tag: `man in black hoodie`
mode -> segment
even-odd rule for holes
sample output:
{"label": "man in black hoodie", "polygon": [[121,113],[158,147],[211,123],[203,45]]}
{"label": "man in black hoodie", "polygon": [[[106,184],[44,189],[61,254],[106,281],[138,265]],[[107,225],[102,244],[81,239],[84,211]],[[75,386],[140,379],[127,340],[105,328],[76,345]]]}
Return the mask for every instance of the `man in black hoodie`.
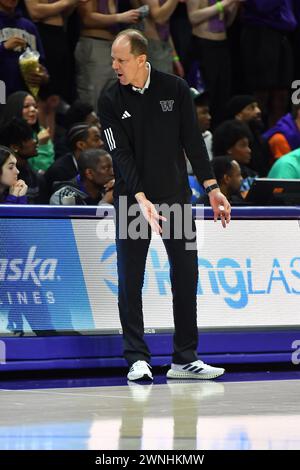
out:
{"label": "man in black hoodie", "polygon": [[[113,159],[115,179],[114,200],[116,211],[116,240],[118,263],[119,291],[119,308],[124,340],[124,354],[130,368],[128,380],[152,379],[149,350],[144,339],[144,328],[141,295],[147,254],[151,236],[131,232],[133,217],[125,213],[137,203],[140,212],[154,231],[162,236],[170,260],[175,329],[173,361],[166,377],[178,378],[211,379],[223,374],[225,369],[211,367],[198,360],[197,354],[198,334],[196,314],[196,297],[198,274],[195,223],[191,222],[192,239],[186,235],[186,224],[169,214],[169,220],[160,214],[153,203],[160,204],[159,211],[165,212],[160,205],[165,203],[165,208],[175,205],[183,212],[190,196],[185,159],[185,153],[190,160],[197,178],[205,187],[209,195],[215,218],[221,217],[224,226],[230,221],[230,204],[220,191],[211,168],[205,145],[198,124],[189,88],[185,81],[177,77],[153,70],[147,60],[147,41],[139,31],[125,30],[118,35],[112,46],[112,65],[119,81],[110,87],[100,101],[100,118],[107,147]],[[170,234],[166,235],[164,221],[169,224]],[[175,236],[180,224],[182,229],[180,237]],[[127,220],[123,234],[123,220],[125,216]],[[195,241],[191,250],[187,246],[191,241]]]}
{"label": "man in black hoodie", "polygon": [[262,114],[255,97],[250,95],[236,95],[230,99],[230,100],[227,104],[227,110],[226,114],[228,119],[234,119],[243,123],[247,126],[251,135],[250,144],[252,156],[250,166],[260,177],[266,176],[270,168],[270,157],[271,157],[268,146],[262,137],[262,134],[264,127],[261,116]]}

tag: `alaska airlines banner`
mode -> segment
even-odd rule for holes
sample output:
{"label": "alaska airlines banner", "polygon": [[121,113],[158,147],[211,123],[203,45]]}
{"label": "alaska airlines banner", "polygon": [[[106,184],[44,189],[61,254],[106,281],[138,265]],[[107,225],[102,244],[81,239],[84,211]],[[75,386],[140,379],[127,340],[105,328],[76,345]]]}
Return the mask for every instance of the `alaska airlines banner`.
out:
{"label": "alaska airlines banner", "polygon": [[22,334],[28,332],[39,333],[40,330],[47,330],[53,334],[62,330],[76,331],[94,328],[94,322],[80,262],[71,222],[65,219],[58,220],[50,219],[1,219],[0,224],[1,229],[0,234],[0,333]]}
{"label": "alaska airlines banner", "polygon": [[[38,333],[45,330],[52,332],[74,331],[85,333],[114,333],[120,331],[117,304],[117,273],[113,220],[21,219],[1,219],[0,248],[0,334]],[[220,328],[292,326],[300,325],[299,297],[300,293],[300,232],[297,220],[235,220],[225,229],[211,221],[197,221],[199,278],[198,289],[198,325],[202,328]],[[143,295],[146,332],[173,329],[172,302],[168,261],[164,247],[159,237],[153,237],[148,256]]]}

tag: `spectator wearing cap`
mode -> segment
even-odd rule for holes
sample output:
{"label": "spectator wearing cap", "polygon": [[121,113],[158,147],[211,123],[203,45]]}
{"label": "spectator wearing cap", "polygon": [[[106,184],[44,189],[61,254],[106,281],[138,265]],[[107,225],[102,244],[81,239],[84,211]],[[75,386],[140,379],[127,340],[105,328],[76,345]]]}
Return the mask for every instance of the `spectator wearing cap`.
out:
{"label": "spectator wearing cap", "polygon": [[263,137],[268,143],[272,157],[272,163],[279,158],[283,156],[300,147],[300,105],[294,105],[291,112],[282,117],[276,124],[276,125],[263,134]]}
{"label": "spectator wearing cap", "polygon": [[268,146],[262,137],[263,125],[261,117],[261,111],[255,97],[251,95],[236,95],[229,100],[226,106],[226,115],[227,119],[235,119],[243,123],[248,127],[251,137],[250,148],[251,146],[251,161],[249,165],[254,171],[258,173],[260,177],[266,176],[270,168],[270,154]]}
{"label": "spectator wearing cap", "polygon": [[78,173],[78,160],[80,153],[84,150],[101,148],[103,141],[101,140],[99,128],[96,126],[89,125],[85,123],[80,123],[73,126],[68,133],[67,138],[71,152],[70,152],[56,160],[53,164],[47,171],[45,174],[45,179],[47,184],[49,197],[52,192],[52,186],[55,181],[66,181],[75,177]]}
{"label": "spectator wearing cap", "polygon": [[243,193],[247,192],[252,184],[254,179],[258,176],[257,173],[250,168],[249,164],[251,160],[251,147],[250,149],[251,135],[249,129],[245,123],[235,120],[228,120],[221,124],[213,133],[213,152],[214,158],[221,156],[228,156],[230,159],[235,160],[239,163],[243,180],[240,190]]}
{"label": "spectator wearing cap", "polygon": [[[216,158],[212,160],[212,166],[218,183],[223,194],[225,194],[227,198],[231,205],[240,205],[244,203],[243,199],[240,193],[240,188],[243,180],[239,163],[235,160],[231,160],[228,156],[222,156]],[[204,194],[198,199],[197,204],[203,204],[206,206],[210,206],[209,200],[209,196],[206,194]]]}

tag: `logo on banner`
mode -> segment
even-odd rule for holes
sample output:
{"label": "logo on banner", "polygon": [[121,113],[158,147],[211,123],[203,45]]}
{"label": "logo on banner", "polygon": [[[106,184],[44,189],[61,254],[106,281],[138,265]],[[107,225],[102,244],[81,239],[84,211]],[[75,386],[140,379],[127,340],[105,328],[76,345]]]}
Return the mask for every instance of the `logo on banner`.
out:
{"label": "logo on banner", "polygon": [[[232,258],[220,258],[214,266],[210,260],[198,257],[199,277],[197,295],[202,296],[212,294],[222,297],[227,306],[234,310],[245,308],[249,303],[249,299],[254,296],[269,295],[276,289],[281,289],[285,294],[292,295],[300,295],[300,257],[295,257],[290,260],[288,267],[283,267],[283,263],[277,258],[274,258],[266,269],[263,280],[256,278],[260,273],[256,270],[254,261],[250,258],[246,258],[243,263]],[[148,282],[150,275],[154,278],[157,290],[157,294],[163,296],[169,295],[170,291],[169,265],[168,261],[162,261],[162,257],[159,251],[151,247],[149,251],[150,263],[146,270],[146,278]],[[101,263],[106,263],[106,273],[110,275],[104,279],[106,285],[114,295],[118,295],[118,285],[116,263],[116,249],[113,243],[106,248],[101,258]],[[146,281],[144,287],[144,293],[148,290]]]}
{"label": "logo on banner", "polygon": [[[62,280],[57,274],[58,259],[52,258],[43,259],[37,256],[37,246],[32,246],[29,250],[26,258],[14,258],[10,259],[4,258],[0,259],[0,281],[2,286],[0,300],[0,305],[6,303],[10,305],[16,304],[27,304],[31,300],[38,304],[42,303],[42,296],[39,290],[45,282],[51,282]],[[55,303],[53,292],[47,291],[45,297],[47,303]],[[32,299],[29,299],[29,290],[32,290]],[[3,283],[6,287],[7,291],[3,293]]]}

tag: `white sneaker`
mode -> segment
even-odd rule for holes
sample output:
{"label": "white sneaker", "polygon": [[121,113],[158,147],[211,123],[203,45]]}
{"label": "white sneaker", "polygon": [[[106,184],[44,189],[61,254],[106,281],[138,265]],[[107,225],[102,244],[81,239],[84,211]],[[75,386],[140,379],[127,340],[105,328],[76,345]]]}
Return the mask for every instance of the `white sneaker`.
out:
{"label": "white sneaker", "polygon": [[139,360],[134,363],[131,367],[127,376],[128,380],[133,381],[141,380],[146,381],[152,381],[153,379],[151,371],[151,366],[145,361]]}
{"label": "white sneaker", "polygon": [[224,374],[225,369],[221,368],[213,367],[204,363],[204,362],[200,360],[193,361],[195,362],[181,365],[179,364],[171,364],[171,368],[167,373],[167,378],[176,379],[199,379],[203,380],[212,379],[216,378]]}

